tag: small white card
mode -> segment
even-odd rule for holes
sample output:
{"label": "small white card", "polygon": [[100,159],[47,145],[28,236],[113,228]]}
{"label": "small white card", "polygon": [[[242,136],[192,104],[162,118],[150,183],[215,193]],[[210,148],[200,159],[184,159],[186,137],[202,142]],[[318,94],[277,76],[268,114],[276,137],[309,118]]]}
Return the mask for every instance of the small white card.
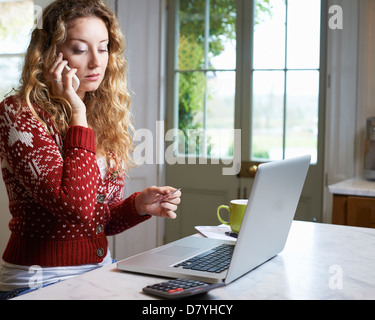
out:
{"label": "small white card", "polygon": [[227,232],[228,234],[232,233],[231,230],[230,226],[224,225],[220,225],[218,226],[195,226],[196,231],[197,230],[203,235],[208,238],[226,240],[236,241],[237,239],[236,238],[226,234]]}

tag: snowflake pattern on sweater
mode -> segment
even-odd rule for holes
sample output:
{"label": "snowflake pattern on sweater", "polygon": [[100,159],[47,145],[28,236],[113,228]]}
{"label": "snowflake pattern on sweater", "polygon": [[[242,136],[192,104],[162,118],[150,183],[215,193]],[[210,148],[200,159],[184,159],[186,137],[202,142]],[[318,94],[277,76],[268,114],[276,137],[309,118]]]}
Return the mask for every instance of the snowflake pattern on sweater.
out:
{"label": "snowflake pattern on sweater", "polygon": [[149,218],[151,216],[141,216],[136,212],[134,202],[135,194],[123,200],[124,179],[111,168],[103,180],[100,174],[95,153],[95,136],[92,129],[76,126],[69,127],[64,143],[47,113],[36,106],[34,108],[38,115],[45,123],[47,128],[33,115],[26,103],[23,104],[22,112],[17,112],[15,107],[18,102],[13,95],[0,103],[0,155],[3,177],[7,190],[9,201],[9,207],[12,218],[9,224],[11,236],[3,257],[6,262],[23,265],[64,266],[101,262],[107,251],[107,235],[114,235],[124,231]]}

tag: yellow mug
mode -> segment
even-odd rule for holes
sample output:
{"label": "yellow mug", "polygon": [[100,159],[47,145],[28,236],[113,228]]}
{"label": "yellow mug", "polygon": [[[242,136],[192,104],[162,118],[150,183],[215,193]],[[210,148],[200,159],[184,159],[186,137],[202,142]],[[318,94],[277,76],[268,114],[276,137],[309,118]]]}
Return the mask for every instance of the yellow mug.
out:
{"label": "yellow mug", "polygon": [[[233,200],[230,202],[230,206],[224,205],[219,206],[217,209],[217,216],[220,222],[223,224],[230,226],[232,231],[236,233],[239,233],[245,211],[247,206],[248,200],[240,199],[238,200]],[[220,215],[220,210],[222,209],[226,209],[229,213],[229,221],[224,221]]]}

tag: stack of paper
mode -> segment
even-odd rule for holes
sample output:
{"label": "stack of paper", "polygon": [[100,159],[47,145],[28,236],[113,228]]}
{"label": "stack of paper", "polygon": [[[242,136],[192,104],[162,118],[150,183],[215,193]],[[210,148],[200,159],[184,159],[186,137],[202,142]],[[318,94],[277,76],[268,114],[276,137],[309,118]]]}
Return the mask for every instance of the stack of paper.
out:
{"label": "stack of paper", "polygon": [[214,226],[196,226],[195,229],[197,230],[203,235],[208,238],[217,239],[229,240],[233,241],[238,240],[234,237],[230,236],[230,234],[232,234],[230,226],[225,225],[223,224],[224,225]]}

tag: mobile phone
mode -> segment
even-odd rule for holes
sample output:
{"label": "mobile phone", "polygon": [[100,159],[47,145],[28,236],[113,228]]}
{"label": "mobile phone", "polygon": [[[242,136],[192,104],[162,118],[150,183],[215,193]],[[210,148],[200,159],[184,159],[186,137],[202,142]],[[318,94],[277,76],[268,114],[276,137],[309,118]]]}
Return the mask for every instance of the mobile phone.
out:
{"label": "mobile phone", "polygon": [[[77,91],[80,85],[80,81],[76,75],[74,73],[72,80],[72,85],[75,91]],[[72,70],[71,69],[67,64],[64,68],[65,69],[68,71]]]}

